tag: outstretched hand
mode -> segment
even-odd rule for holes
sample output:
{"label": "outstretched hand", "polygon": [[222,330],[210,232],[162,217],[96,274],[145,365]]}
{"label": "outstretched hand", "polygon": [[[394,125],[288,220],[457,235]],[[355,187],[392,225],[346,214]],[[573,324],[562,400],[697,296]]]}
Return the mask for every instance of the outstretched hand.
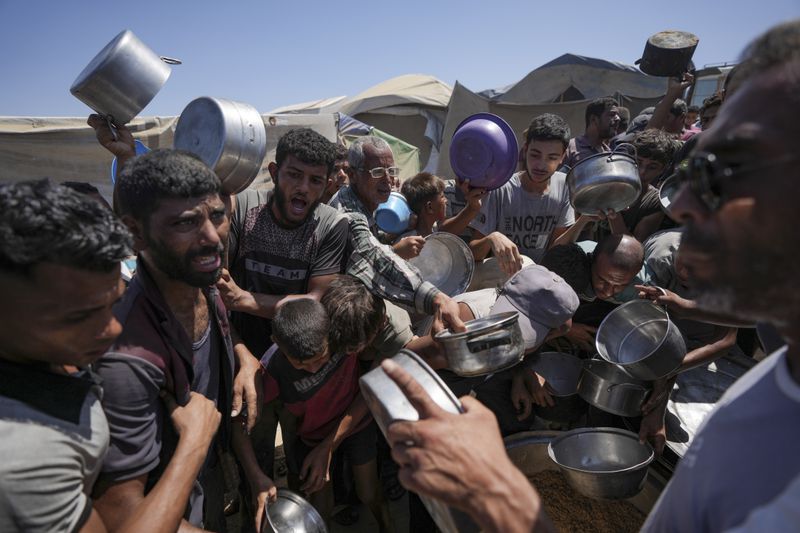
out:
{"label": "outstretched hand", "polygon": [[131,132],[126,126],[115,126],[116,137],[107,120],[102,116],[98,114],[92,114],[88,117],[87,124],[94,129],[97,140],[100,144],[121,161],[135,156],[135,142]]}

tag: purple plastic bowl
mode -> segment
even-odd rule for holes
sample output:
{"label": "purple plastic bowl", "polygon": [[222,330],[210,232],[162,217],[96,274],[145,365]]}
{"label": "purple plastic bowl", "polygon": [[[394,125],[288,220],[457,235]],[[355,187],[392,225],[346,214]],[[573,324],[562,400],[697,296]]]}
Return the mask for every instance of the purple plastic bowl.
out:
{"label": "purple plastic bowl", "polygon": [[451,167],[458,178],[463,181],[469,178],[471,186],[485,188],[489,190],[498,188],[505,184],[513,174],[518,162],[519,150],[515,134],[510,126],[500,117],[490,113],[478,113],[467,118],[457,127],[452,139],[449,152]]}
{"label": "purple plastic bowl", "polygon": [[374,214],[375,221],[380,229],[391,234],[400,234],[404,232],[408,229],[411,213],[410,208],[404,196],[397,192],[392,192],[388,200],[378,206]]}

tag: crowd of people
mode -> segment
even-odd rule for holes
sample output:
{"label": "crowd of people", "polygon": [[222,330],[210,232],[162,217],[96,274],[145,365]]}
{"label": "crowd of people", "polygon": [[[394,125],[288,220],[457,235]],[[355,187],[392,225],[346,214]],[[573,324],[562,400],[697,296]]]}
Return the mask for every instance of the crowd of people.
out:
{"label": "crowd of people", "polygon": [[[517,312],[527,358],[544,349],[592,357],[598,325],[618,306],[639,297],[665,305],[688,344],[680,371],[702,366],[732,352],[753,355],[741,332],[758,324],[779,340],[776,349],[734,385],[706,421],[644,525],[646,531],[793,531],[800,522],[800,458],[792,451],[800,414],[800,354],[797,350],[799,294],[793,287],[793,227],[800,223],[794,203],[796,121],[786,119],[800,109],[800,20],[777,26],[749,46],[719,92],[693,110],[681,99],[693,77],[672,80],[661,102],[634,118],[612,98],[599,98],[586,107],[584,134],[574,136],[565,120],[553,113],[534,117],[522,135],[519,171],[495,191],[423,172],[401,183],[390,145],[378,137],[364,136],[345,149],[306,127],[283,134],[268,168],[274,188],[227,195],[216,174],[192,154],[165,148],[136,156],[132,133],[93,114],[88,121],[101,144],[118,158],[112,206],[85,184],[42,180],[0,184],[0,287],[11,298],[0,319],[0,531],[227,531],[226,502],[232,492],[241,506],[242,531],[261,531],[265,508],[277,498],[276,433],[281,430],[288,487],[304,494],[327,521],[354,522],[354,503],[363,503],[381,532],[399,529],[387,503],[409,490],[409,531],[437,531],[419,496],[434,498],[468,514],[484,531],[551,531],[536,488],[509,461],[501,437],[536,427],[535,407],[553,405],[552,388],[526,363],[487,376],[463,377],[450,371],[436,332],[465,330],[465,322],[507,311]],[[570,201],[567,172],[584,159],[625,145],[634,147],[642,189],[632,206],[621,212],[576,213]],[[408,260],[418,256],[433,232],[448,232],[464,238],[475,260],[475,275],[467,292],[451,298],[421,276]],[[358,386],[359,376],[378,365],[397,383],[420,414],[420,421],[395,423],[381,436]],[[446,413],[390,358],[404,347],[422,356],[462,401],[463,414]],[[656,381],[639,419],[639,437],[661,455],[667,442],[665,415],[676,375]],[[383,233],[372,213],[395,191],[402,192],[414,214],[405,233]],[[663,209],[658,186],[674,174],[681,184],[668,212]],[[590,411],[582,425],[619,424],[621,420]],[[234,456],[236,472],[225,466]]]}

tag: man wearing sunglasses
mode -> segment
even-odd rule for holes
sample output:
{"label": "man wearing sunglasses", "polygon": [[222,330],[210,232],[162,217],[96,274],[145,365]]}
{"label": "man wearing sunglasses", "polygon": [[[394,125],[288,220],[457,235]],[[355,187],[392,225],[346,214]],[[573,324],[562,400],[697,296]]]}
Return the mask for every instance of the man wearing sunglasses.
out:
{"label": "man wearing sunglasses", "polygon": [[349,243],[344,255],[348,258],[347,273],[360,279],[374,293],[392,302],[400,304],[424,314],[433,315],[441,311],[441,319],[457,330],[463,329],[463,322],[459,319],[459,305],[430,283],[422,280],[417,270],[403,259],[405,242],[416,249],[416,256],[425,240],[420,236],[403,238],[394,248],[381,244],[377,238],[378,229],[372,214],[379,204],[385,202],[399,179],[399,168],[395,166],[394,159],[390,146],[382,139],[372,136],[366,136],[354,141],[349,150],[349,185],[341,188],[329,203],[346,215],[350,224]]}
{"label": "man wearing sunglasses", "polygon": [[[787,117],[800,116],[800,19],[775,27],[749,47],[737,78],[743,80],[740,89],[724,103],[713,127],[701,135],[682,186],[673,205],[673,213],[686,224],[679,255],[699,291],[698,306],[774,324],[788,342],[745,375],[725,394],[701,428],[641,531],[796,531],[800,506],[800,454],[796,453],[800,430],[800,297],[796,280],[798,253],[796,230],[800,223],[795,193],[800,176],[796,146],[800,133],[800,123]],[[393,456],[402,467],[400,478],[408,488],[464,510],[486,531],[549,531],[538,493],[510,463],[491,416],[484,407],[468,398],[461,399],[466,413],[454,416],[438,408],[410,376],[387,360],[383,366],[421,414],[421,421],[393,423],[387,436],[393,446]],[[463,446],[463,442],[481,442],[480,446]],[[484,489],[491,482],[491,495]]]}

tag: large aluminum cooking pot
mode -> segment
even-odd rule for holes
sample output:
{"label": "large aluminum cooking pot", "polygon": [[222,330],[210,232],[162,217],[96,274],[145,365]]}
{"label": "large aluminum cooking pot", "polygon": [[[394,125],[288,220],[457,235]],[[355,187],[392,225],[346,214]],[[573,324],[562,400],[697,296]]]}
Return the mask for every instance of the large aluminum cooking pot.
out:
{"label": "large aluminum cooking pot", "polygon": [[620,366],[628,375],[641,380],[652,381],[668,376],[680,366],[687,351],[684,339],[677,327],[670,319],[665,309],[647,300],[633,300],[614,309],[601,323],[596,334],[596,347],[599,354],[603,359]]}
{"label": "large aluminum cooking pot", "polygon": [[[419,421],[419,414],[392,379],[388,377],[379,365],[359,379],[362,396],[385,437],[388,428],[394,421]],[[403,349],[391,358],[415,379],[439,407],[453,414],[461,414],[463,410],[460,402],[436,373],[425,361],[412,351]],[[468,533],[480,531],[476,524],[465,514],[444,504],[440,501],[428,497],[420,496],[423,503],[440,530],[445,533]]]}
{"label": "large aluminum cooking pot", "polygon": [[585,401],[601,410],[623,417],[635,417],[641,415],[641,406],[651,389],[649,382],[632,378],[618,366],[607,361],[596,359],[583,361],[583,371],[578,386],[578,393]]}
{"label": "large aluminum cooking pot", "polygon": [[176,128],[174,138],[174,147],[194,153],[213,169],[221,181],[224,194],[235,194],[246,189],[258,174],[267,151],[266,132],[262,117],[254,107],[248,104],[222,98],[200,97],[189,103],[181,113]]}
{"label": "large aluminum cooking pot", "polygon": [[670,77],[678,77],[691,68],[691,60],[699,41],[698,37],[688,32],[669,30],[657,33],[649,37],[641,58],[635,62],[644,73],[655,76]]}
{"label": "large aluminum cooking pot", "polygon": [[431,283],[448,296],[453,297],[466,291],[472,280],[475,268],[475,262],[472,252],[463,240],[453,234],[445,232],[434,232],[425,238],[425,243],[419,255],[407,261],[418,269],[423,280]]}
{"label": "large aluminum cooking pot", "polygon": [[590,498],[603,499],[626,499],[634,496],[642,490],[648,473],[648,467],[655,455],[652,447],[647,443],[640,443],[638,436],[632,432],[616,428],[580,428],[566,432],[552,440],[548,446],[548,455],[561,469],[573,489]]}
{"label": "large aluminum cooking pot", "polygon": [[578,394],[578,384],[582,370],[582,360],[572,355],[558,352],[542,352],[530,359],[529,368],[546,379],[554,404],[553,406],[543,406],[537,405],[533,408],[537,416],[546,420],[567,423],[577,420],[587,409],[587,404]]}
{"label": "large aluminum cooking pot", "polygon": [[168,64],[180,64],[178,60],[160,57],[129,30],[125,30],[119,34],[100,51],[76,78],[69,90],[73,95],[116,125],[123,125],[131,121],[155,96],[170,76],[171,70]]}
{"label": "large aluminum cooking pot", "polygon": [[518,312],[511,311],[488,316],[465,322],[466,331],[460,332],[441,331],[435,335],[435,339],[442,344],[448,364],[448,368],[460,376],[478,376],[493,373],[518,364],[524,358],[525,348],[518,320]]}
{"label": "large aluminum cooking pot", "polygon": [[[619,143],[612,152],[605,152],[588,157],[578,162],[569,172],[566,179],[572,205],[580,213],[594,214],[612,209],[617,212],[622,211],[634,203],[641,193],[642,186],[638,171],[635,149],[629,143]],[[634,155],[630,155],[625,151],[633,149]]]}

